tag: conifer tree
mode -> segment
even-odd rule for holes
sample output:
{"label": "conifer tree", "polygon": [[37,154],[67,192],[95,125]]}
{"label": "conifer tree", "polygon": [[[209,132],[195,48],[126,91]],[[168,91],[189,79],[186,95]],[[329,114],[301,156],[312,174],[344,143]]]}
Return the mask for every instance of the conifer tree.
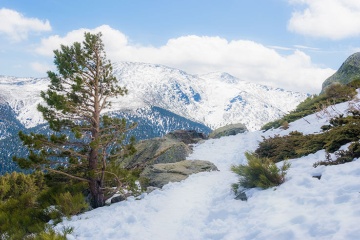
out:
{"label": "conifer tree", "polygon": [[[131,139],[129,144],[125,144],[126,132],[134,128],[135,124],[128,125],[124,119],[113,118],[103,113],[110,106],[112,98],[127,95],[127,89],[117,85],[118,81],[113,74],[112,64],[106,57],[100,33],[96,34],[84,33],[85,39],[82,44],[77,42],[70,46],[61,45],[61,50],[54,50],[54,60],[58,73],[49,71],[48,76],[51,81],[46,92],[42,91],[41,95],[46,104],[37,106],[53,133],[49,136],[34,133],[26,134],[19,132],[19,136],[23,143],[30,150],[27,158],[14,158],[21,168],[39,169],[43,171],[61,174],[73,179],[87,182],[92,199],[91,204],[94,208],[104,206],[106,198],[105,193],[109,188],[105,184],[105,174],[113,174],[115,179],[120,179],[107,169],[107,164],[120,157],[134,152],[134,138]],[[122,183],[118,182],[119,188]]]}

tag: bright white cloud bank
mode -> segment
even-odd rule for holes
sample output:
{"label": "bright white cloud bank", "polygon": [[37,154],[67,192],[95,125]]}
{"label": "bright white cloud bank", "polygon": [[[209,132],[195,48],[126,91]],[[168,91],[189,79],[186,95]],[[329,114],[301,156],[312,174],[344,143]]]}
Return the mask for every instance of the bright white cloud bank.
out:
{"label": "bright white cloud bank", "polygon": [[21,14],[13,10],[2,8],[0,11],[0,34],[4,34],[14,41],[19,41],[27,39],[29,32],[35,32],[50,31],[51,27],[48,20],[44,21],[34,18],[27,18]]}
{"label": "bright white cloud bank", "polygon": [[349,37],[360,35],[360,0],[289,0],[290,3],[297,5],[303,5],[307,6],[303,10],[294,12],[288,24],[288,30],[301,34],[316,37],[323,37],[335,40],[342,39]]}
{"label": "bright white cloud bank", "polygon": [[320,91],[322,82],[335,71],[328,68],[324,69],[312,64],[310,57],[300,50],[296,50],[291,54],[283,56],[273,49],[252,41],[239,40],[231,41],[218,37],[194,36],[185,36],[169,40],[165,45],[159,47],[145,46],[141,46],[130,44],[126,36],[118,30],[113,29],[106,24],[95,29],[81,29],[70,32],[63,37],[57,35],[42,39],[40,46],[35,51],[40,54],[47,56],[53,56],[52,50],[59,48],[60,44],[70,45],[75,41],[82,41],[84,31],[97,32],[101,31],[103,35],[103,40],[108,56],[113,62],[126,61],[143,62],[167,65],[168,66],[181,69],[193,74],[202,74],[217,71],[227,72],[241,79],[284,88],[288,90],[293,90],[312,93],[317,93]]}

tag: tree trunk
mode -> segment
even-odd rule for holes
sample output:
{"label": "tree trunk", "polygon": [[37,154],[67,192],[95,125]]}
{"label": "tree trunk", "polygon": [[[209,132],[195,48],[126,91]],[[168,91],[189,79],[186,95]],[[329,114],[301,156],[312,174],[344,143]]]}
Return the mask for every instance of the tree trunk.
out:
{"label": "tree trunk", "polygon": [[105,198],[102,188],[101,190],[101,185],[97,179],[91,179],[90,183],[89,181],[89,186],[92,199],[91,200],[91,205],[94,209],[95,208],[101,207],[105,205]]}

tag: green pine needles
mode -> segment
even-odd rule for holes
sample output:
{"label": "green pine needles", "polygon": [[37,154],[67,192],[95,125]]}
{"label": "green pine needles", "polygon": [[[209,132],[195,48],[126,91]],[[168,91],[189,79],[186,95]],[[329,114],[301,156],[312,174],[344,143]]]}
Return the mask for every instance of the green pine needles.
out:
{"label": "green pine needles", "polygon": [[135,152],[134,145],[135,138],[131,138],[130,144],[125,144],[126,134],[129,130],[135,128],[135,124],[127,124],[124,119],[113,118],[103,113],[111,106],[111,98],[127,95],[127,89],[119,86],[118,81],[113,74],[112,64],[106,57],[100,33],[96,34],[85,33],[83,44],[76,42],[71,46],[62,45],[60,50],[54,50],[55,57],[54,62],[57,68],[57,73],[49,71],[48,76],[51,82],[47,91],[40,93],[46,104],[37,106],[53,132],[51,136],[33,133],[29,134],[19,133],[19,137],[28,148],[30,153],[27,158],[14,158],[21,168],[34,169],[61,174],[72,179],[88,183],[89,191],[91,195],[91,204],[93,208],[104,206],[106,198],[105,193],[114,186],[105,186],[105,175],[116,177],[107,167],[109,163],[127,155]]}
{"label": "green pine needles", "polygon": [[265,189],[272,187],[277,186],[281,184],[285,181],[285,177],[286,173],[291,164],[285,161],[281,168],[278,168],[274,162],[269,159],[265,158],[260,158],[254,153],[246,152],[245,155],[249,164],[243,165],[232,166],[231,169],[234,173],[238,174],[240,178],[238,184],[233,184],[233,189],[236,191],[240,186],[246,188],[252,188],[257,187]]}

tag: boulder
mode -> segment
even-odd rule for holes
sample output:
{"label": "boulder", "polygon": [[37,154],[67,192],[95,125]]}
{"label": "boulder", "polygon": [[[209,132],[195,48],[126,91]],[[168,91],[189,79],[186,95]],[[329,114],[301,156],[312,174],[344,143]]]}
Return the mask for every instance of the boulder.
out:
{"label": "boulder", "polygon": [[221,127],[215,130],[209,134],[209,138],[221,138],[219,137],[234,135],[248,131],[248,130],[244,124],[240,123],[238,124],[232,124]]}
{"label": "boulder", "polygon": [[[218,171],[217,167],[212,163],[208,161],[196,160],[186,160],[174,163],[156,164],[151,166],[147,166],[144,170],[140,175],[142,178],[147,179],[146,184],[150,186],[161,188],[166,184],[170,182],[177,182],[181,181],[185,179],[192,174],[201,172]],[[147,187],[146,185],[142,187]]]}
{"label": "boulder", "polygon": [[136,150],[137,150],[135,154],[123,160],[123,163],[126,168],[144,168],[149,165],[160,163],[171,163],[180,161],[185,159],[192,151],[190,147],[184,143],[172,139],[164,138],[153,138],[155,139],[145,140],[140,142],[135,146]]}
{"label": "boulder", "polygon": [[136,150],[137,150],[135,154],[122,160],[122,164],[123,164],[125,168],[144,168],[147,166],[160,163],[172,163],[184,160],[192,152],[192,148],[188,144],[196,143],[201,140],[206,139],[206,137],[204,134],[189,130],[178,130],[168,134],[161,138],[155,138],[141,141],[135,145]]}
{"label": "boulder", "polygon": [[111,203],[115,203],[120,202],[126,200],[127,196],[123,195],[119,195],[111,198]]}
{"label": "boulder", "polygon": [[237,193],[235,197],[236,200],[247,201],[247,199],[248,199],[246,194],[245,191],[241,191]]}
{"label": "boulder", "polygon": [[205,134],[196,132],[195,130],[176,130],[176,131],[169,133],[166,135],[164,136],[167,138],[176,140],[182,142],[186,144],[194,144],[199,142],[200,141],[207,139],[207,137]]}

